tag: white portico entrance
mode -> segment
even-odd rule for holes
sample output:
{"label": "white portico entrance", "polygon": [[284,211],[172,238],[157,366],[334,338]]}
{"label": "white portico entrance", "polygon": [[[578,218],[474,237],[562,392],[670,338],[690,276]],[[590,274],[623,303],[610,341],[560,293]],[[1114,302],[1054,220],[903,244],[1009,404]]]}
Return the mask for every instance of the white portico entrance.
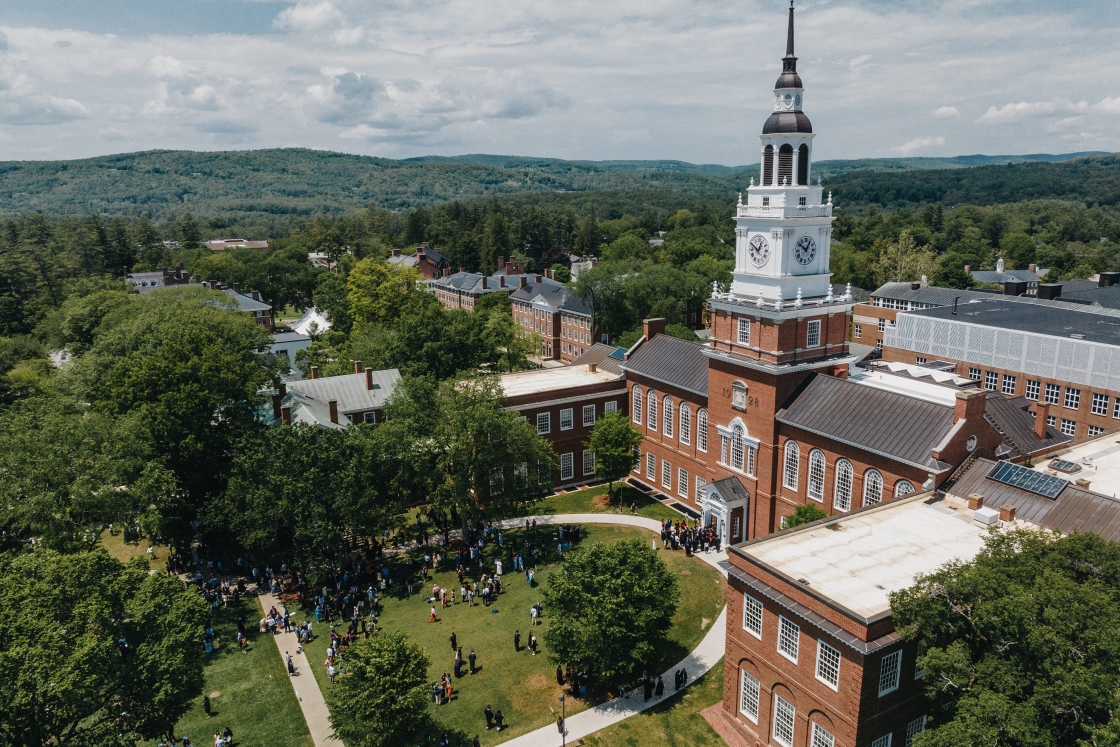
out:
{"label": "white portico entrance", "polygon": [[722,545],[732,544],[744,541],[747,536],[746,518],[749,514],[749,493],[736,477],[730,477],[705,485],[699,492],[699,501],[702,513],[701,524],[705,527],[714,526]]}

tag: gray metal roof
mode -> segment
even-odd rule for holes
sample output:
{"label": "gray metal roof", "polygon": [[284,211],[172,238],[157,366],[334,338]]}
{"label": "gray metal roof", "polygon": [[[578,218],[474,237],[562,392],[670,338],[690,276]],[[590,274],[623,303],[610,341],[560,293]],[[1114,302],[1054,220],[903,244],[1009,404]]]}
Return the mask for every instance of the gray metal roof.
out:
{"label": "gray metal roof", "polygon": [[1034,273],[1028,270],[1006,270],[1002,272],[994,271],[971,271],[972,278],[980,282],[985,282],[1002,284],[1006,282],[1031,282],[1036,283],[1040,282],[1040,278]]}
{"label": "gray metal roof", "polygon": [[776,420],[910,465],[935,472],[947,471],[951,466],[933,459],[931,451],[952,428],[954,421],[954,408],[889,391],[878,389],[826,375],[816,375],[776,416]]}
{"label": "gray metal roof", "polygon": [[[542,276],[541,283],[534,282],[534,276],[529,276],[525,287],[515,289],[511,295],[511,299],[527,303],[542,303],[554,309],[560,309],[589,316],[593,313],[591,307],[574,294],[572,289],[558,282]],[[521,276],[511,276],[515,279]]]}
{"label": "gray metal roof", "polygon": [[1059,493],[1055,500],[987,478],[988,474],[996,463],[986,459],[978,459],[960,477],[948,492],[963,498],[973,493],[984,495],[984,505],[993,509],[1005,504],[1016,507],[1016,517],[1050,530],[1066,533],[1074,531],[1091,532],[1111,541],[1120,541],[1120,500],[1070,484]]}
{"label": "gray metal roof", "polygon": [[617,352],[625,353],[625,349],[601,343],[595,343],[581,356],[574,361],[572,365],[580,365],[595,364],[601,370],[621,375],[623,373],[621,356]]}
{"label": "gray metal roof", "polygon": [[1120,285],[1105,287],[1098,287],[1095,283],[1088,286],[1080,286],[1069,287],[1073,283],[1067,283],[1062,285],[1062,294],[1059,299],[1068,299],[1088,302],[1092,304],[1098,304],[1103,307],[1111,309],[1120,309]]}
{"label": "gray metal roof", "polygon": [[992,296],[981,301],[959,306],[955,315],[949,306],[905,312],[908,316],[944,319],[956,322],[1059,337],[1079,339],[1112,345],[1120,345],[1120,324],[1118,311],[1097,306],[1086,306],[1056,302],[1021,303],[1009,296]]}
{"label": "gray metal roof", "polygon": [[740,500],[744,500],[749,501],[749,493],[739,480],[738,478],[733,475],[711,483],[712,485],[719,494],[724,498],[725,502],[734,502]]}
{"label": "gray metal roof", "polygon": [[641,345],[631,358],[622,365],[623,370],[706,397],[708,393],[708,359],[704,352],[707,346],[703,344],[687,341],[664,334],[660,334]]}
{"label": "gray metal roof", "polygon": [[273,343],[281,343],[303,341],[309,341],[311,340],[310,336],[296,332],[280,332],[272,335]]}
{"label": "gray metal roof", "polygon": [[941,306],[953,305],[954,299],[959,299],[959,303],[967,303],[973,300],[987,299],[1000,295],[998,291],[982,291],[944,288],[926,285],[920,285],[918,289],[913,289],[910,282],[891,282],[881,286],[870,294],[872,298],[882,298]]}
{"label": "gray metal roof", "polygon": [[366,373],[359,373],[300,380],[288,384],[289,394],[294,393],[312,401],[322,403],[324,407],[329,400],[337,400],[340,414],[367,411],[383,407],[394,391],[400,379],[400,374],[396,368],[372,372],[374,389],[366,389]]}
{"label": "gray metal roof", "polygon": [[985,417],[1001,435],[1010,448],[1009,453],[1016,455],[1028,455],[1055,448],[1072,440],[1053,428],[1047,428],[1047,437],[1041,440],[1034,431],[1035,420],[1026,410],[1033,403],[1024,397],[1007,398],[997,392],[989,392],[987,397]]}
{"label": "gray metal roof", "polygon": [[236,301],[241,311],[251,312],[262,311],[271,311],[271,306],[260,301],[254,300],[251,296],[235,291],[231,288],[227,288],[223,291],[229,296]]}

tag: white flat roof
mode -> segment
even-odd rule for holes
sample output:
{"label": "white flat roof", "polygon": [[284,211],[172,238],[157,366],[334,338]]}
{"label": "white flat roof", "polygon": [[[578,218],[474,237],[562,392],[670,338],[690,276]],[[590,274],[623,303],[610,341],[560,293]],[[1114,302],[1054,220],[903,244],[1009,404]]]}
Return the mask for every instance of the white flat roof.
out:
{"label": "white flat roof", "polygon": [[505,374],[500,377],[501,383],[507,397],[514,397],[549,391],[560,390],[595,384],[614,382],[620,380],[620,375],[601,370],[591,372],[588,365],[584,364]]}
{"label": "white flat roof", "polygon": [[[957,390],[926,381],[916,380],[886,372],[871,370],[857,369],[858,373],[848,377],[850,381],[877,389],[881,389],[923,400],[952,407],[955,406]],[[926,373],[936,373],[926,369]]]}
{"label": "white flat roof", "polygon": [[[1090,489],[1097,493],[1113,496],[1120,495],[1120,433],[1113,432],[1082,443],[1064,452],[1049,455],[1035,464],[1034,469],[1061,477],[1072,482],[1080,478],[1090,480]],[[1050,469],[1049,465],[1053,459],[1059,459],[1075,463],[1080,466],[1080,470],[1070,473]]]}
{"label": "white flat roof", "polygon": [[806,579],[809,589],[866,618],[889,610],[889,593],[910,587],[918,574],[931,572],[950,560],[971,560],[981,550],[988,528],[974,521],[966,502],[952,495],[931,504],[929,495],[924,494],[889,503],[825,524],[792,532],[740,548],[740,552],[756,559],[795,581]]}

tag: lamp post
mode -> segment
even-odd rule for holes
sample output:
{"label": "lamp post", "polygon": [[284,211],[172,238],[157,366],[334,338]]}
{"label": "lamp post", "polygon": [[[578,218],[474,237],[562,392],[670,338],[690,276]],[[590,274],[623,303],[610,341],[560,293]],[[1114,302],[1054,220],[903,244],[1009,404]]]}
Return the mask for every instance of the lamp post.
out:
{"label": "lamp post", "polygon": [[562,747],[566,747],[566,704],[564,695],[558,698],[562,705],[562,714],[558,726],[560,732],[562,737]]}

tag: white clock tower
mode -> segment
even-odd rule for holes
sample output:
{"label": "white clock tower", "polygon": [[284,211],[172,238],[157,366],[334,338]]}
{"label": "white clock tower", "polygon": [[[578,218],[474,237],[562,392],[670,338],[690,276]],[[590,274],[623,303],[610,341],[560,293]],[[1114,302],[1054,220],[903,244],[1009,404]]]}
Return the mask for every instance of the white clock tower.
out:
{"label": "white clock tower", "polygon": [[808,117],[803,113],[804,93],[802,81],[797,72],[794,51],[794,11],[791,1],[786,49],[782,72],[775,85],[773,111],[764,125],[761,137],[761,170],[757,185],[752,177],[745,204],[740,198],[736,215],[736,262],[731,290],[734,295],[753,297],[769,304],[829,296],[831,285],[829,263],[832,210],[831,199],[824,203],[821,186],[812,184],[810,167],[814,134]]}

